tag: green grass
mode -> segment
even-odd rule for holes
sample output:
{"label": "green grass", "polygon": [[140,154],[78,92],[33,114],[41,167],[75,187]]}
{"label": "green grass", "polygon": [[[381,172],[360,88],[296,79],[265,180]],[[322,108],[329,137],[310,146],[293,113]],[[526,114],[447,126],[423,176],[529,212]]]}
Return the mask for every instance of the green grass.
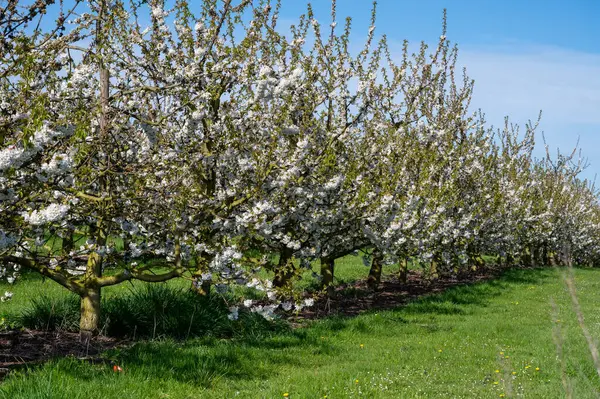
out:
{"label": "green grass", "polygon": [[[161,284],[153,284],[137,288],[126,294],[103,299],[101,316],[99,324],[101,333],[113,337],[137,339],[150,339],[169,338],[182,339],[201,337],[231,338],[289,330],[290,326],[282,320],[270,322],[259,315],[242,308],[239,312],[239,320],[233,321],[229,319],[229,304],[236,298],[225,298],[218,295],[207,297],[200,296],[190,290]],[[43,295],[32,299],[31,305],[23,310],[17,317],[18,324],[37,330],[54,330],[79,332],[80,305],[79,298],[73,295],[67,297],[55,298]]]}
{"label": "green grass", "polygon": [[[561,380],[560,362],[552,336],[556,328],[560,326],[567,377],[572,385],[574,398],[593,398],[600,389],[600,383],[559,271],[552,269],[507,271],[501,278],[481,284],[453,288],[444,293],[430,296],[393,311],[372,312],[353,318],[331,318],[318,321],[305,328],[273,334],[256,335],[230,340],[211,338],[183,341],[163,340],[136,343],[132,348],[110,351],[103,356],[125,369],[123,373],[113,373],[110,363],[93,365],[74,359],[61,359],[12,375],[0,387],[0,397],[11,398],[281,398],[287,392],[290,398],[342,398],[356,397],[379,398],[491,398],[499,397],[565,398]],[[600,314],[596,311],[600,298],[600,270],[578,268],[575,272],[578,294],[588,327],[594,337],[600,336]]]}
{"label": "green grass", "polygon": [[[0,316],[10,321],[15,321],[15,316],[30,306],[30,298],[44,297],[60,299],[72,295],[56,283],[33,272],[27,272],[13,285],[0,281],[0,292],[9,291],[14,292],[13,300],[0,304]],[[366,278],[370,269],[364,265],[360,257],[354,256],[347,256],[336,260],[335,273],[335,283],[340,284]],[[134,281],[103,288],[102,293],[104,298],[120,297],[129,293],[134,289],[138,289],[149,284],[138,281]],[[305,272],[298,284],[298,289],[315,286],[315,281],[311,276],[311,272]],[[168,287],[180,288],[184,289],[190,287],[190,281],[183,279],[174,279],[165,283]],[[383,274],[388,275],[397,271],[397,266],[385,266]],[[313,265],[313,271],[318,273],[320,269],[318,262]],[[264,277],[269,277],[267,272]],[[239,290],[236,294],[240,294]]]}

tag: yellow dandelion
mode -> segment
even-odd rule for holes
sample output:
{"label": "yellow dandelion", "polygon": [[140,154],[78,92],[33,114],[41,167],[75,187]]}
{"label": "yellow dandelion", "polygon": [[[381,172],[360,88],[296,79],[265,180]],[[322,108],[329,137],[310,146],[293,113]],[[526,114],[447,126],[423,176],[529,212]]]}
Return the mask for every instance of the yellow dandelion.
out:
{"label": "yellow dandelion", "polygon": [[526,365],[525,368],[525,369],[529,369],[531,366],[530,365]]}
{"label": "yellow dandelion", "polygon": [[356,378],[355,383],[358,384],[359,382],[358,378],[357,380]]}
{"label": "yellow dandelion", "polygon": [[283,397],[287,397],[285,398],[289,397],[289,392],[288,394],[287,392],[283,394]]}
{"label": "yellow dandelion", "polygon": [[364,348],[364,344],[360,344],[360,347],[361,349]]}
{"label": "yellow dandelion", "polygon": [[438,352],[441,353],[442,351],[442,349],[439,349]]}
{"label": "yellow dandelion", "polygon": [[495,382],[492,384],[497,385],[500,383],[498,381],[493,381]]}
{"label": "yellow dandelion", "polygon": [[500,370],[495,370],[495,373],[500,373]]}
{"label": "yellow dandelion", "polygon": [[504,395],[503,393],[498,396],[503,398],[504,396],[505,398],[505,393]]}
{"label": "yellow dandelion", "polygon": [[537,366],[535,370],[538,371],[541,369],[538,367]]}
{"label": "yellow dandelion", "polygon": [[512,373],[512,375],[516,375],[517,374],[514,370]]}
{"label": "yellow dandelion", "polygon": [[508,354],[506,357],[505,355],[505,359],[509,359],[509,358]]}
{"label": "yellow dandelion", "polygon": [[501,350],[500,355],[504,355],[504,351],[503,353]]}

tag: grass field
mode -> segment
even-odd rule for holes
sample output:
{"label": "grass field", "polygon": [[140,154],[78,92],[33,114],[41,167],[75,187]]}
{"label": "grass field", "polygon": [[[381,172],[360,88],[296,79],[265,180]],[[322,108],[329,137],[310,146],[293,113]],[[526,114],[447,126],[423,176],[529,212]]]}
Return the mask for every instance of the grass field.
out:
{"label": "grass field", "polygon": [[[444,293],[423,298],[404,307],[389,311],[375,311],[353,318],[334,317],[313,322],[308,327],[272,334],[258,334],[232,340],[211,338],[184,341],[160,340],[139,342],[129,348],[109,351],[104,356],[123,368],[123,373],[115,373],[109,363],[92,365],[75,359],[59,359],[10,376],[0,386],[0,397],[7,398],[314,398],[489,398],[502,397],[565,398],[563,378],[571,388],[574,398],[596,398],[600,389],[600,383],[559,269],[509,270],[500,278],[480,284],[452,288]],[[587,326],[594,337],[600,336],[600,313],[596,310],[600,299],[600,270],[575,269],[575,281]],[[10,317],[28,306],[22,298],[36,290],[63,295],[61,290],[36,280],[14,287],[14,302],[0,304],[2,316]],[[336,269],[343,281],[365,276],[368,269],[349,258],[348,264]],[[107,290],[107,295],[119,295],[126,285]],[[557,337],[563,351],[558,351],[553,335]]]}

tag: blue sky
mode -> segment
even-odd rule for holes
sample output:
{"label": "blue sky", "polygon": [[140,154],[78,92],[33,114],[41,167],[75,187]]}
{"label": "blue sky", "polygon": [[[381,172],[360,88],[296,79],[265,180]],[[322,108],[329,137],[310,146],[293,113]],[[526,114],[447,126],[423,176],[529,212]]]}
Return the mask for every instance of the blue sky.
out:
{"label": "blue sky", "polygon": [[[544,112],[538,133],[543,131],[547,142],[552,149],[560,148],[562,152],[570,152],[578,142],[584,158],[588,159],[590,165],[581,176],[594,180],[596,173],[600,184],[600,0],[378,0],[377,34],[386,34],[392,45],[398,49],[405,38],[416,46],[422,40],[435,45],[441,32],[441,21],[444,7],[448,14],[448,39],[459,46],[459,64],[466,67],[468,75],[476,81],[472,104],[473,110],[482,108],[490,124],[501,127],[505,116],[510,116],[511,121],[522,126],[530,119],[536,120],[540,110]],[[337,12],[340,23],[347,15],[353,18],[352,43],[358,48],[363,44],[369,25],[372,0],[338,0]],[[306,0],[282,0],[280,23],[283,32],[306,11]],[[330,0],[312,0],[317,20],[327,26],[330,16]],[[545,155],[540,133],[537,142],[536,157]],[[189,0],[190,5],[200,4],[201,0]]]}
{"label": "blue sky", "polygon": [[[440,35],[442,11],[446,7],[448,14],[448,39],[459,45],[459,64],[467,68],[467,73],[476,81],[472,106],[484,110],[489,122],[497,126],[503,124],[504,116],[510,116],[512,121],[523,125],[530,119],[536,119],[541,109],[543,114],[539,132],[543,132],[550,147],[564,152],[571,151],[578,141],[583,155],[591,163],[581,176],[592,180],[597,173],[600,180],[600,0],[594,0],[452,0],[379,0],[378,6],[377,32],[399,43],[405,39],[417,43],[423,40],[434,44]],[[371,0],[338,0],[337,12],[340,22],[346,15],[353,18],[353,38],[359,46],[364,39],[370,18]],[[302,0],[283,0],[281,16],[286,23],[293,21],[304,11],[306,2]],[[329,0],[314,0],[313,4],[317,19],[324,24],[329,20],[330,4]],[[543,157],[544,151],[540,134],[536,154]]]}

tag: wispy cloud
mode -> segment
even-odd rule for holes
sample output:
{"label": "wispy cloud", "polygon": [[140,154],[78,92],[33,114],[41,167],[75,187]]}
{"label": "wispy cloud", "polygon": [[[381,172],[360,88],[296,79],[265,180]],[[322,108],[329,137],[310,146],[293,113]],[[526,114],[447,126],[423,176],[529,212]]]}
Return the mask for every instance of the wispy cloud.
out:
{"label": "wispy cloud", "polygon": [[496,109],[501,109],[519,118],[534,115],[540,108],[544,110],[549,121],[563,123],[568,122],[600,124],[600,58],[600,54],[579,53],[551,47],[538,47],[516,48],[510,53],[510,48],[500,47],[496,49],[469,49],[461,51],[459,61],[466,66],[469,74],[476,80],[475,101],[491,112]]}
{"label": "wispy cloud", "polygon": [[[528,119],[536,119],[539,111],[543,112],[541,127],[551,148],[559,147],[564,151],[569,151],[575,146],[578,140],[584,156],[588,158],[592,166],[583,175],[592,178],[596,172],[600,172],[600,54],[591,54],[571,51],[559,48],[527,45],[505,45],[485,48],[462,48],[459,57],[459,63],[467,67],[467,74],[475,80],[475,88],[472,105],[476,108],[481,108],[486,114],[490,123],[501,125],[506,114],[515,122],[523,125]],[[541,156],[541,145],[538,151]]]}

